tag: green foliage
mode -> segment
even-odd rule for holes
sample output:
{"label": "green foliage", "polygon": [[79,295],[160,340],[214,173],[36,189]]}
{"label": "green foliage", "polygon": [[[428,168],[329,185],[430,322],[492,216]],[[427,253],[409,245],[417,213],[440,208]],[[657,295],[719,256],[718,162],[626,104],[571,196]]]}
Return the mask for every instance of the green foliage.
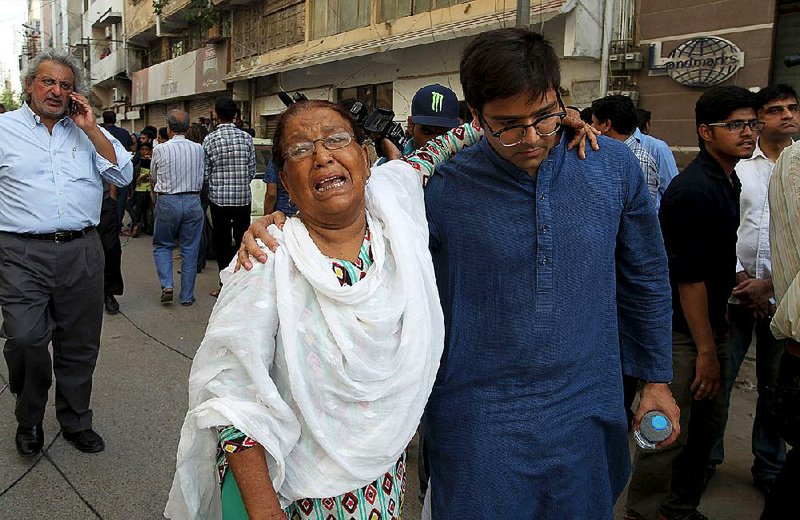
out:
{"label": "green foliage", "polygon": [[162,13],[164,9],[168,4],[170,0],[153,0],[152,3],[155,15],[159,17]]}
{"label": "green foliage", "polygon": [[[215,12],[212,0],[192,0],[187,4],[185,17],[190,26],[198,30],[201,34],[206,32],[209,28],[216,24],[218,20],[218,14]],[[153,9],[156,16],[162,15],[164,10],[168,5],[170,0],[152,0]]]}
{"label": "green foliage", "polygon": [[13,91],[8,88],[4,88],[4,89],[0,95],[0,101],[5,107],[7,111],[16,110],[20,105],[20,96],[16,95]]}
{"label": "green foliage", "polygon": [[217,23],[217,14],[214,10],[212,0],[191,0],[187,7],[186,19],[189,24],[197,28],[201,34],[206,32],[211,27]]}

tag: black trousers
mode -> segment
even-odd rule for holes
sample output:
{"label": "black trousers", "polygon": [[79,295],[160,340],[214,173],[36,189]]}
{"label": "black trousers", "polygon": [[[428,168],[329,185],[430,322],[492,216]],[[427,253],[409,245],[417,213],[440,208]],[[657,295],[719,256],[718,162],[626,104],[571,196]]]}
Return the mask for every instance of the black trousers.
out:
{"label": "black trousers", "polygon": [[[84,237],[61,243],[24,238],[0,232],[0,302],[3,317],[2,336],[6,338],[4,354],[8,366],[10,391],[16,395],[15,415],[20,426],[32,427],[41,422],[44,416],[53,372],[56,380],[56,416],[65,432],[74,432],[92,427],[90,401],[93,374],[98,354],[103,314],[103,282],[104,256],[98,232],[92,231]],[[53,355],[52,360],[47,345],[52,341]]]}
{"label": "black trousers", "polygon": [[119,228],[117,224],[118,209],[119,205],[116,200],[110,197],[105,197],[102,202],[100,219],[97,230],[100,235],[105,258],[104,281],[104,295],[123,295],[124,285],[121,268],[122,249],[119,237]]}
{"label": "black trousers", "polygon": [[240,247],[242,237],[250,224],[250,218],[251,206],[220,206],[212,202],[210,208],[212,223],[212,241],[218,265],[220,271],[227,267]]}

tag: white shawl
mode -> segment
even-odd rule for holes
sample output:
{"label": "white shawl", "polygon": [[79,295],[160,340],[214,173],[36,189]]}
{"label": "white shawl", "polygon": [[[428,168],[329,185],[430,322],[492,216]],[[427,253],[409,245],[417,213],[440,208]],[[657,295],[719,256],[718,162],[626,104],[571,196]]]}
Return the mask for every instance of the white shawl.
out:
{"label": "white shawl", "polygon": [[189,384],[189,410],[182,428],[177,457],[177,469],[165,514],[169,518],[220,518],[220,491],[215,472],[216,426],[232,425],[260,443],[266,451],[271,479],[283,507],[297,499],[337,496],[372,482],[394,464],[412,438],[434,382],[444,342],[443,321],[428,244],[428,231],[420,178],[407,163],[393,161],[375,169],[366,190],[367,217],[372,236],[373,263],[365,278],[351,286],[340,287],[329,262],[314,245],[304,225],[297,219],[289,219],[282,232],[270,228],[282,247],[250,272],[239,271],[225,283],[192,366]]}

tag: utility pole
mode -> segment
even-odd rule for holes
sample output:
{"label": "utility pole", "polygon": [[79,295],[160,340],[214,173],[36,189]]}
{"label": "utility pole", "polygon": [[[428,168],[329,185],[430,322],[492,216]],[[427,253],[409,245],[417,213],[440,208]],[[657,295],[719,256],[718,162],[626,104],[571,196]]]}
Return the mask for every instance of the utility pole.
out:
{"label": "utility pole", "polygon": [[527,29],[530,25],[530,20],[531,0],[517,0],[516,23],[516,28],[523,28]]}

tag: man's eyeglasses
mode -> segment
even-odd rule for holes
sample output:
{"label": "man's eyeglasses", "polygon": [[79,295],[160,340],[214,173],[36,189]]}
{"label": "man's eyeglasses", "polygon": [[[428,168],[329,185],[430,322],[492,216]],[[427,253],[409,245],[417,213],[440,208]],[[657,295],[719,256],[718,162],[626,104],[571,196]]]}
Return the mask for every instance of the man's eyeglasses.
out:
{"label": "man's eyeglasses", "polygon": [[324,138],[316,139],[312,141],[297,143],[287,148],[285,155],[288,159],[296,161],[310,156],[315,152],[317,142],[321,142],[326,149],[331,151],[344,148],[352,142],[353,137],[350,133],[344,132],[339,132],[330,135]]}
{"label": "man's eyeglasses", "polygon": [[714,127],[724,127],[733,133],[742,132],[746,126],[754,132],[761,132],[765,126],[766,122],[757,120],[751,120],[749,121],[736,121],[712,123],[707,124],[707,126]]}
{"label": "man's eyeglasses", "polygon": [[41,84],[48,88],[52,88],[58,85],[61,89],[69,92],[73,91],[74,85],[71,83],[64,81],[59,81],[55,79],[47,77],[42,78],[38,78]]}
{"label": "man's eyeglasses", "polygon": [[479,113],[482,124],[486,127],[490,134],[499,139],[500,143],[506,147],[512,147],[517,145],[523,141],[529,128],[533,128],[536,133],[542,137],[547,137],[553,135],[559,131],[562,125],[563,120],[567,115],[564,110],[557,112],[543,115],[529,124],[512,125],[493,131],[483,115]]}

